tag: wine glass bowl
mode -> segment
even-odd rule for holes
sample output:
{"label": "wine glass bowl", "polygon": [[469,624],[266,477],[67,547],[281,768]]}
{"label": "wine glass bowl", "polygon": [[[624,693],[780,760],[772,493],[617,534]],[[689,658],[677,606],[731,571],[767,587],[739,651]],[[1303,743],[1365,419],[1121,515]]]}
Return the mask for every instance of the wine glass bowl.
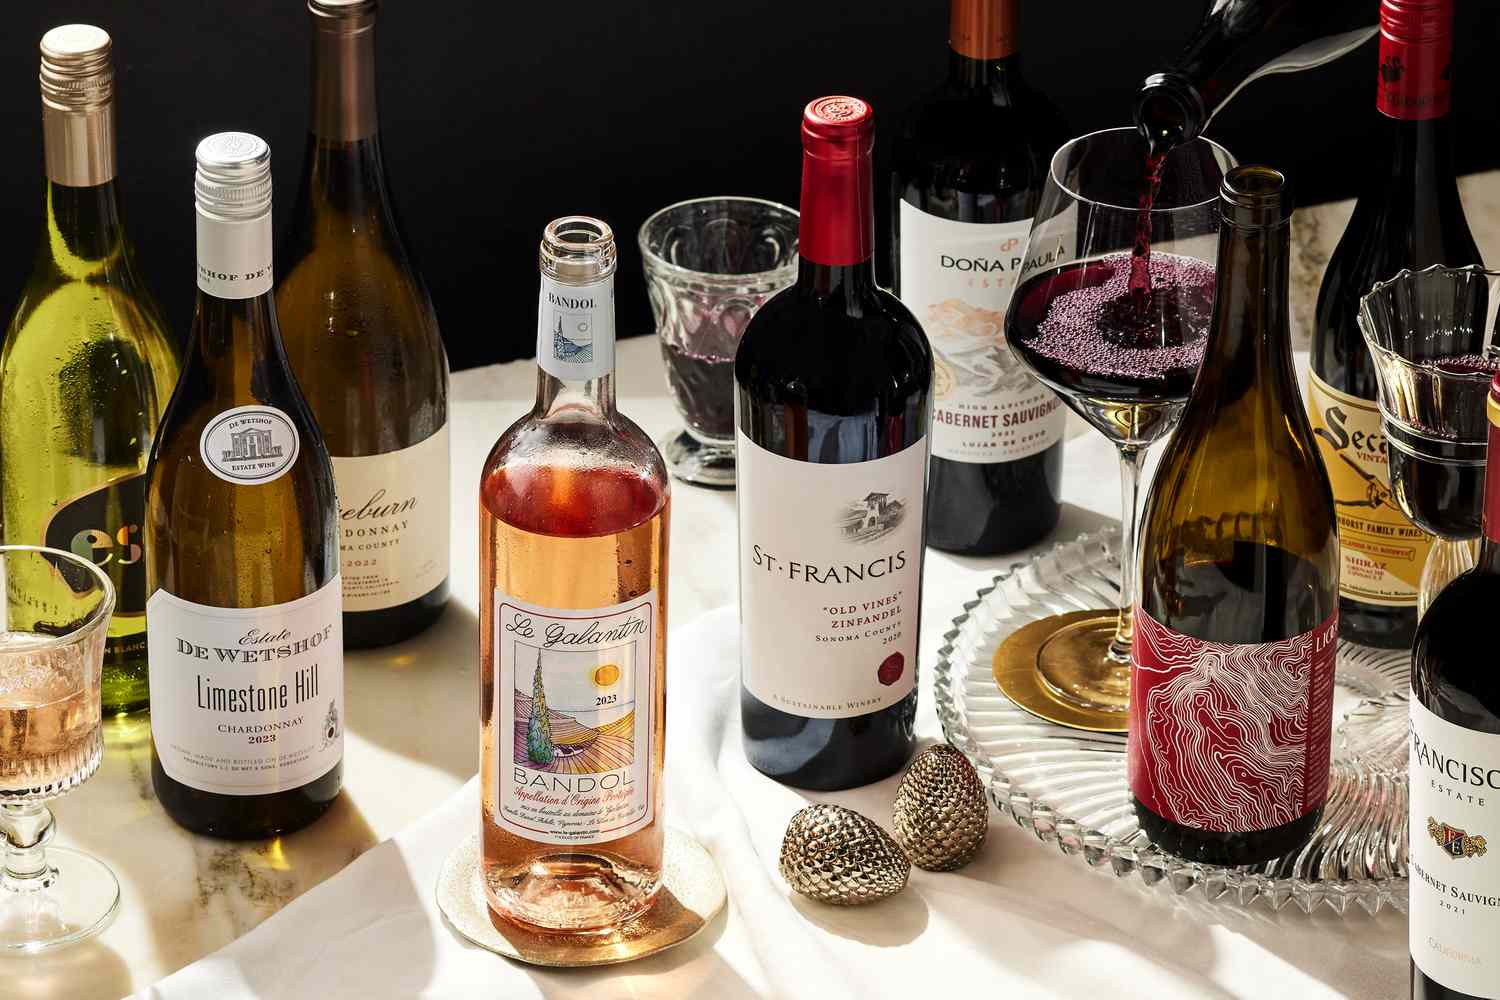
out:
{"label": "wine glass bowl", "polygon": [[798,211],[774,202],[742,197],[711,197],[680,202],[661,209],[646,220],[638,235],[649,297],[667,371],[670,392],[686,426],[663,439],[660,447],[674,477],[701,485],[733,488],[735,481],[733,370],[738,340],[759,306],[797,278],[799,221]]}
{"label": "wine glass bowl", "polygon": [[1389,495],[1383,493],[1384,484],[1372,483],[1369,503],[1394,502],[1414,524],[1438,538],[1427,559],[1419,586],[1419,612],[1425,610],[1440,589],[1474,563],[1473,545],[1480,533],[1489,428],[1487,409],[1491,383],[1500,365],[1500,356],[1492,342],[1499,273],[1477,267],[1451,268],[1437,266],[1418,271],[1403,271],[1387,281],[1378,283],[1362,298],[1359,322],[1374,364],[1389,473]]}

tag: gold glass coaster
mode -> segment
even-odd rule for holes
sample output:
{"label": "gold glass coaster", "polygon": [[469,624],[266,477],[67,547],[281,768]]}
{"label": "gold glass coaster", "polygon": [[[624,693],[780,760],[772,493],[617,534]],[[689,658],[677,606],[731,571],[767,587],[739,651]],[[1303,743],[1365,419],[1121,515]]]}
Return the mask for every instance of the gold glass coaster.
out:
{"label": "gold glass coaster", "polygon": [[1129,666],[1110,662],[1106,655],[1116,630],[1118,610],[1079,610],[1027,623],[1004,640],[993,657],[993,671],[998,688],[1019,707],[1040,718],[1067,727],[1095,732],[1120,733],[1127,732]]}
{"label": "gold glass coaster", "polygon": [[628,962],[666,950],[693,938],[724,908],[728,893],[716,864],[703,846],[682,830],[668,828],[665,837],[662,882],[652,909],[613,930],[585,934],[547,933],[526,929],[492,915],[483,892],[478,833],[467,838],[446,858],[436,886],[437,904],[454,930],[470,942],[505,957],[530,964],[554,967],[586,967]]}

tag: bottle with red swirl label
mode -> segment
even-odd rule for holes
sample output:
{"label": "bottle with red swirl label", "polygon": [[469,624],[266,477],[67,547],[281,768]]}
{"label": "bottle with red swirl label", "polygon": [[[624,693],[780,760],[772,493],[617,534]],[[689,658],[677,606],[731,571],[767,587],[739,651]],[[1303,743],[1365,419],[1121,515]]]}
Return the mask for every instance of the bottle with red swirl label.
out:
{"label": "bottle with red swirl label", "polygon": [[1214,310],[1203,367],[1147,497],[1141,543],[1141,573],[1131,670],[1128,775],[1137,817],[1154,844],[1190,860],[1219,865],[1256,864],[1282,855],[1302,844],[1318,823],[1327,794],[1334,667],[1338,633],[1338,542],[1332,493],[1293,376],[1288,304],[1291,197],[1283,175],[1267,167],[1247,165],[1227,174],[1221,192],[1222,217]]}

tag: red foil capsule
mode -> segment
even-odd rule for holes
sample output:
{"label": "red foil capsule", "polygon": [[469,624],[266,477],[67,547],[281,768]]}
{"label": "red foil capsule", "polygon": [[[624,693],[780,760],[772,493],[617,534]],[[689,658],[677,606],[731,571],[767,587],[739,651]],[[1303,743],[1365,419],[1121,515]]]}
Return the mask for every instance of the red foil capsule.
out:
{"label": "red foil capsule", "polygon": [[1404,120],[1422,120],[1441,117],[1449,113],[1451,98],[1451,69],[1453,0],[1382,0],[1380,8],[1380,57],[1376,108],[1387,117]]}
{"label": "red foil capsule", "polygon": [[874,253],[873,180],[872,157],[875,119],[868,103],[849,96],[829,96],[812,101],[806,107],[802,124],[803,162],[799,254],[808,261],[828,266],[846,266],[866,262]]}

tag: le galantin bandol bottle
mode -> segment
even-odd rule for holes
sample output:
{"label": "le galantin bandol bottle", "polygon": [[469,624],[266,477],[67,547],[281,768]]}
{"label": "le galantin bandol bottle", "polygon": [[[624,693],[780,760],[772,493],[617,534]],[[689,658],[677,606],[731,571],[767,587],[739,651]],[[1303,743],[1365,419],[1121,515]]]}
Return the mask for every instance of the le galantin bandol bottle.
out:
{"label": "le galantin bandol bottle", "polygon": [[273,287],[270,149],[256,136],[231,131],[207,137],[197,146],[195,184],[198,296],[181,379],[164,416],[150,460],[146,509],[147,628],[151,668],[152,778],[157,797],[171,818],[194,832],[230,838],[269,837],[304,827],[328,809],[341,788],[344,712],[342,629],[338,521],[332,466],[313,416],[290,371],[278,331]]}
{"label": "le galantin bandol bottle", "polygon": [[[41,90],[46,172],[45,223],[34,262],[9,325],[0,359],[0,534],[6,544],[47,545],[94,561],[112,579],[117,601],[105,644],[101,704],[106,715],[139,709],[147,704],[146,581],[143,545],[146,464],[159,420],[178,377],[178,357],[157,305],[145,286],[121,215],[115,143],[115,88],[110,35],[95,26],[72,24],[52,29],[41,39]],[[28,572],[26,563],[16,563],[9,598],[34,603],[42,619],[59,612],[68,587],[90,585],[61,562],[54,572]]]}

